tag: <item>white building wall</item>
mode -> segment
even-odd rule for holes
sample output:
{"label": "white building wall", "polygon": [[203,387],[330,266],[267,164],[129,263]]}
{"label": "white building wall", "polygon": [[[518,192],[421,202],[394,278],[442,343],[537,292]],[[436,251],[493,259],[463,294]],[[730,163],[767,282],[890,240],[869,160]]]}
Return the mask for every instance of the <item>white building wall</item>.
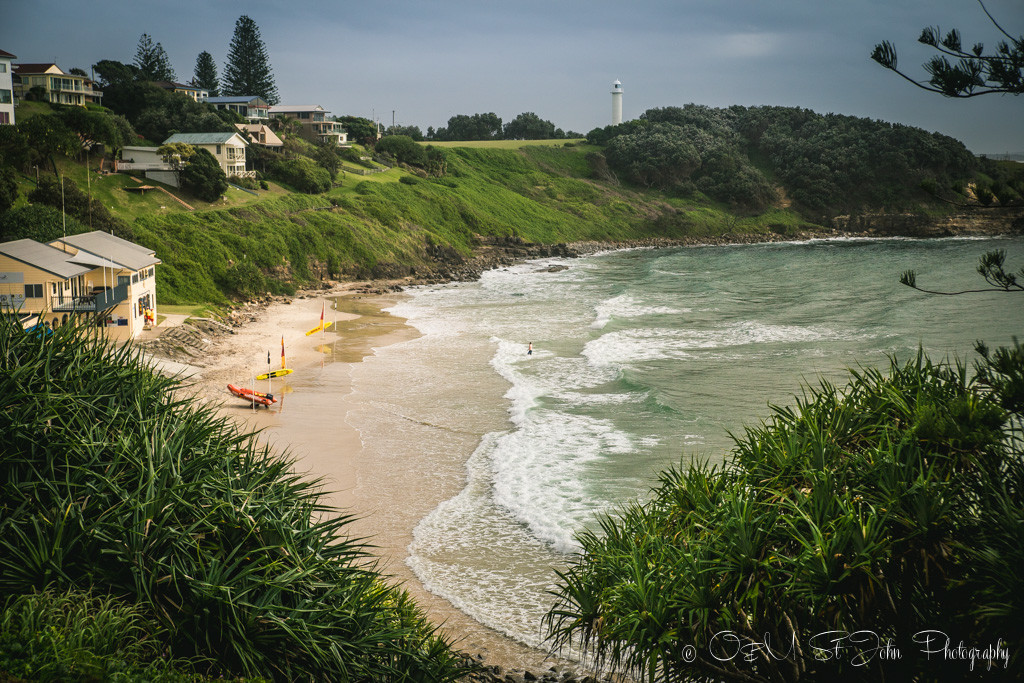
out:
{"label": "white building wall", "polygon": [[15,124],[15,117],[13,99],[12,61],[8,58],[0,58],[0,123]]}

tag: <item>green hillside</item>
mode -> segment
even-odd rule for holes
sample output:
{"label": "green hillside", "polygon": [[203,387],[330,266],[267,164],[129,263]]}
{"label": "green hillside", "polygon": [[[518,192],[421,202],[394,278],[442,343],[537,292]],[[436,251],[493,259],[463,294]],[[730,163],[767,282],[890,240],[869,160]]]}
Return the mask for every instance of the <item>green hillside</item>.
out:
{"label": "green hillside", "polygon": [[514,237],[529,242],[552,243],[590,240],[613,241],[638,240],[654,236],[672,238],[700,235],[794,229],[805,223],[798,215],[781,209],[741,220],[711,202],[689,202],[591,179],[586,147],[524,147],[517,149],[458,148],[450,150],[447,175],[440,178],[423,178],[400,168],[365,178],[348,175],[340,186],[323,195],[290,194],[223,209],[210,209],[189,213],[175,210],[138,217],[132,227],[137,240],[155,249],[164,263],[157,273],[162,303],[191,303],[223,300],[225,296],[284,292],[319,278],[369,278],[421,273],[436,263],[431,255],[441,246],[445,254],[467,257],[486,238]]}
{"label": "green hillside", "polygon": [[[249,149],[259,178],[245,190],[230,185],[209,203],[185,189],[163,187],[141,194],[127,190],[143,182],[125,175],[100,173],[100,156],[84,156],[67,142],[72,127],[85,125],[69,110],[33,103],[15,132],[0,131],[0,148],[9,161],[0,171],[15,187],[9,212],[0,201],[0,239],[57,236],[63,231],[109,230],[155,249],[164,264],[157,272],[161,305],[217,303],[271,293],[287,293],[321,279],[386,278],[447,272],[485,245],[501,242],[550,244],[583,241],[634,243],[654,239],[671,240],[791,235],[826,228],[837,213],[908,212],[935,216],[965,207],[1020,204],[1024,173],[1012,166],[973,157],[956,140],[908,127],[789,108],[669,108],[652,110],[622,125],[591,131],[587,143],[568,141],[418,144],[403,136],[384,137],[377,148],[342,150],[318,147],[294,136],[287,138],[283,154]],[[43,134],[42,119],[64,130],[64,137]],[[71,219],[57,221],[53,209],[32,204],[63,208]],[[65,141],[49,150],[39,148],[57,137]],[[113,116],[99,110],[90,121]],[[64,178],[64,195],[52,179]]]}

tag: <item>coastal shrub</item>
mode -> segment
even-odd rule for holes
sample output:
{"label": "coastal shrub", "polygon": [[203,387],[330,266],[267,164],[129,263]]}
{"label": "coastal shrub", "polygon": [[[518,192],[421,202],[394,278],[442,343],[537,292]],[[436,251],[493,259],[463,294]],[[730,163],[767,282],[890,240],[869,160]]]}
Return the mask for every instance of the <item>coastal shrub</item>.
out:
{"label": "coastal shrub", "polygon": [[404,184],[411,185],[415,185],[419,183],[420,179],[415,176],[410,176],[406,175],[399,178],[399,182]]}
{"label": "coastal shrub", "polygon": [[57,209],[43,204],[31,204],[13,209],[0,216],[0,241],[10,241],[27,238],[42,242],[48,242],[66,235],[72,235],[90,231],[87,227],[73,217],[65,216]]}
{"label": "coastal shrub", "polygon": [[130,605],[109,597],[103,598],[73,589],[66,591],[48,590],[10,597],[0,611],[0,673],[28,680],[73,680],[166,683],[196,680],[189,662],[168,660],[163,657],[164,630],[153,620],[147,617],[140,605]]}
{"label": "coastal shrub", "polygon": [[218,161],[207,149],[197,148],[194,154],[180,172],[181,187],[204,201],[213,202],[220,198],[228,188],[227,178]]}
{"label": "coastal shrub", "polygon": [[73,181],[67,178],[63,178],[63,182],[44,175],[39,180],[38,186],[29,193],[28,198],[30,202],[50,206],[75,218],[90,230],[99,230],[112,233],[125,239],[132,240],[134,236],[131,225],[113,216],[110,212],[99,200],[92,198]]}
{"label": "coastal shrub", "polygon": [[318,194],[326,192],[331,189],[331,177],[328,171],[318,165],[310,159],[305,157],[295,157],[297,158],[276,160],[268,168],[268,175],[273,178],[289,185],[297,191],[308,194]]}
{"label": "coastal shrub", "polygon": [[180,381],[154,373],[132,345],[116,346],[96,341],[87,326],[64,325],[47,335],[30,333],[5,318],[0,323],[0,435],[0,602],[45,589],[109,596],[159,628],[138,640],[140,648],[155,637],[170,657],[185,659],[209,673],[288,680],[377,681],[418,680],[449,681],[466,672],[447,642],[434,631],[404,592],[383,582],[361,545],[347,534],[349,517],[321,503],[322,483],[297,476],[294,463],[214,411],[182,395]]}
{"label": "coastal shrub", "polygon": [[375,147],[376,153],[389,155],[402,163],[418,166],[423,166],[425,162],[425,148],[406,135],[389,135],[378,141]]}
{"label": "coastal shrub", "polygon": [[545,619],[555,645],[583,647],[605,663],[655,681],[729,681],[959,680],[972,674],[966,651],[950,660],[944,648],[976,647],[973,674],[989,673],[1001,681],[1024,677],[1024,571],[1024,454],[1021,449],[1024,402],[1024,346],[990,351],[979,345],[982,357],[972,375],[963,364],[934,364],[922,353],[903,365],[893,359],[887,373],[875,369],[856,371],[843,391],[827,383],[806,391],[793,408],[776,407],[767,423],[746,430],[723,465],[696,464],[666,471],[650,502],[634,504],[601,522],[600,532],[581,533],[582,555],[558,577],[557,601]]}

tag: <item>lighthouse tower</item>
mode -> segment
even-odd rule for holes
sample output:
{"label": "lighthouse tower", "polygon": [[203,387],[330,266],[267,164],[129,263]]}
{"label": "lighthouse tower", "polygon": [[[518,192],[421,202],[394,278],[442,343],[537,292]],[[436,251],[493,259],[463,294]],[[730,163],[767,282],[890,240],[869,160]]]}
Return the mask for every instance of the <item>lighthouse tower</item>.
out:
{"label": "lighthouse tower", "polygon": [[612,85],[612,125],[617,125],[622,123],[622,98],[623,92],[620,81],[616,80]]}

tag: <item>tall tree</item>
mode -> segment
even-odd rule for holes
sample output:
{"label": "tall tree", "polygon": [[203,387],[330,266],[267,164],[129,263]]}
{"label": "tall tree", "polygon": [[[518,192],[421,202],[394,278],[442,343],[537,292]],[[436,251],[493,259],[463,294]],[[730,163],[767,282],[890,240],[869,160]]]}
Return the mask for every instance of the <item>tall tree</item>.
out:
{"label": "tall tree", "polygon": [[139,69],[141,78],[145,80],[162,81],[176,81],[176,76],[168,57],[162,46],[159,42],[154,44],[151,37],[143,32],[138,43],[134,63]]}
{"label": "tall tree", "polygon": [[193,86],[207,90],[210,96],[215,97],[220,95],[219,91],[220,85],[216,65],[212,56],[209,52],[203,51],[197,56],[192,83]]}
{"label": "tall tree", "polygon": [[236,21],[235,28],[223,74],[223,86],[224,94],[233,96],[246,95],[259,96],[271,105],[279,103],[278,94],[267,52],[258,27],[250,17],[243,15]]}
{"label": "tall tree", "polygon": [[347,116],[335,117],[335,121],[340,122],[351,140],[360,144],[371,144],[377,140],[377,129],[375,124],[370,120],[362,117],[352,116]]}
{"label": "tall tree", "polygon": [[1024,94],[1024,36],[1012,36],[992,17],[982,1],[977,0],[991,22],[1006,39],[999,42],[994,52],[986,52],[982,42],[967,48],[963,45],[959,31],[954,28],[943,37],[938,27],[926,27],[917,41],[940,52],[922,66],[931,77],[927,80],[917,80],[899,69],[895,47],[888,41],[876,44],[870,58],[922,89],[949,97],[964,98],[994,93]]}

